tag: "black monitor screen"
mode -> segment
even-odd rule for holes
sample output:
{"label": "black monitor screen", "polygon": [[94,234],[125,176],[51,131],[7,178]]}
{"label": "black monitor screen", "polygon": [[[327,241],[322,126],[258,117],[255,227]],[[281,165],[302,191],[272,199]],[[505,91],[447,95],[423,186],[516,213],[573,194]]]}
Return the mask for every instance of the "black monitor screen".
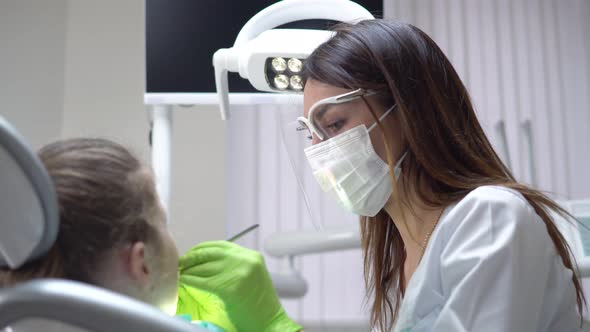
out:
{"label": "black monitor screen", "polygon": [[[213,53],[218,49],[231,47],[244,24],[259,11],[278,1],[271,0],[146,0],[146,92],[157,93],[215,92],[215,83],[212,62]],[[229,78],[230,92],[257,92],[247,80],[242,79],[237,73],[230,73]],[[281,27],[290,28],[327,28],[332,22],[320,20],[310,20],[291,23]],[[383,15],[383,0],[362,0],[357,2],[379,18]]]}

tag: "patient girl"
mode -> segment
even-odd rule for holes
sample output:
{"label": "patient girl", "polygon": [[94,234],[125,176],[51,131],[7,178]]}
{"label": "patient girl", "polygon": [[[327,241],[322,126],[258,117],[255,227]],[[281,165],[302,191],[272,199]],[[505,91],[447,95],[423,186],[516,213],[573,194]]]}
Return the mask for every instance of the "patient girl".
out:
{"label": "patient girl", "polygon": [[[166,226],[166,218],[155,189],[152,171],[119,144],[103,139],[70,139],[49,144],[39,151],[39,156],[54,183],[59,202],[60,226],[56,242],[46,255],[15,270],[0,269],[0,288],[36,278],[64,278],[96,285],[133,297],[156,306],[170,314],[176,314],[178,287],[178,252]],[[229,331],[235,330],[223,312],[223,304],[206,293],[182,286],[179,290],[201,302],[193,301],[189,311],[195,319],[203,319],[225,327]]]}
{"label": "patient girl", "polygon": [[47,255],[16,270],[1,270],[0,275],[0,284],[5,286],[35,278],[66,278],[105,287],[155,305],[169,313],[174,313],[176,304],[178,275],[177,270],[178,253],[165,225],[165,216],[156,195],[151,171],[145,167],[124,148],[113,142],[97,139],[71,139],[50,144],[39,150],[39,156],[54,183],[58,198],[60,215],[60,226],[57,240]]}

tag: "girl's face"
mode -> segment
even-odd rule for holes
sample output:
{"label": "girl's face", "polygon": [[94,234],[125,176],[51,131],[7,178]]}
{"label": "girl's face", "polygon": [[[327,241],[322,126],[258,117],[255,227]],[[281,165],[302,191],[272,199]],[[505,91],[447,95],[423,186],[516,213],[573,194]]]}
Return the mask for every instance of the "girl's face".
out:
{"label": "girl's face", "polygon": [[166,312],[172,315],[176,314],[176,306],[177,302],[179,277],[178,266],[179,255],[174,241],[167,228],[165,213],[163,208],[158,204],[158,212],[155,217],[154,224],[157,231],[157,243],[151,244],[146,252],[152,261],[153,271],[151,287],[147,290],[151,292],[149,302]]}
{"label": "girl's face", "polygon": [[144,241],[136,241],[113,249],[112,253],[102,266],[99,281],[103,287],[128,295],[155,306],[173,316],[176,312],[179,278],[178,265],[179,255],[174,241],[167,228],[165,211],[157,198],[155,204],[150,210],[149,221],[154,232]]}

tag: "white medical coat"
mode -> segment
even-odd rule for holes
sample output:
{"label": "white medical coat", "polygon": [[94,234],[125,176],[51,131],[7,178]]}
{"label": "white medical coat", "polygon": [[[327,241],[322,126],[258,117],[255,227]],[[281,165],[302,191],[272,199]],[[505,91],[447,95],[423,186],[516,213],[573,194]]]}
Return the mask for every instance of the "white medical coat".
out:
{"label": "white medical coat", "polygon": [[572,272],[566,269],[556,251],[542,220],[520,194],[507,188],[495,186],[484,186],[474,190],[459,202],[446,208],[430,240],[420,263],[408,284],[394,331],[403,332],[447,331],[452,332],[509,332],[580,331],[580,319],[577,313],[575,289],[572,282]]}

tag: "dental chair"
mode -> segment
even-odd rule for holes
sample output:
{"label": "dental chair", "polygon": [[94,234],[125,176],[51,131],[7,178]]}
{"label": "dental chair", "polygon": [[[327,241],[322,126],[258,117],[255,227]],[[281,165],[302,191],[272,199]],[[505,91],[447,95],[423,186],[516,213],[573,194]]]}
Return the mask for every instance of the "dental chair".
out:
{"label": "dental chair", "polygon": [[561,206],[574,216],[576,220],[565,220],[562,216],[552,215],[557,222],[558,228],[567,241],[575,257],[579,272],[582,278],[586,278],[590,277],[590,200],[579,200],[577,201],[570,201],[560,202]]}
{"label": "dental chair", "polygon": [[[14,287],[0,289],[0,331],[14,331],[8,326],[13,325],[15,332],[25,331],[17,327],[19,323],[28,319],[42,319],[92,331],[137,331],[162,332],[205,331],[205,330],[182,320],[168,316],[156,308],[126,296],[104,289],[90,285],[73,281],[53,279],[40,279],[20,284]],[[32,260],[43,256],[53,244],[58,234],[59,220],[57,199],[51,180],[41,162],[22,137],[10,124],[0,117],[0,221],[0,267],[15,269]],[[40,327],[39,331],[47,331],[47,326]]]}
{"label": "dental chair", "polygon": [[[8,325],[31,318],[40,318],[61,323],[91,331],[149,331],[158,332],[204,331],[203,329],[182,320],[168,316],[154,307],[122,295],[107,290],[82,283],[72,281],[55,279],[40,279],[0,291],[0,330]],[[19,328],[15,328],[15,332],[19,332]]]}
{"label": "dental chair", "polygon": [[[590,289],[588,279],[590,276],[590,200],[577,200],[573,201],[565,201],[559,202],[561,206],[565,208],[568,212],[574,216],[576,220],[567,220],[560,216],[553,214],[554,220],[556,220],[558,228],[566,240],[572,251],[578,268],[579,274],[582,280],[586,297],[588,299],[590,295]],[[590,311],[586,308],[584,320],[583,331],[590,332]]]}

